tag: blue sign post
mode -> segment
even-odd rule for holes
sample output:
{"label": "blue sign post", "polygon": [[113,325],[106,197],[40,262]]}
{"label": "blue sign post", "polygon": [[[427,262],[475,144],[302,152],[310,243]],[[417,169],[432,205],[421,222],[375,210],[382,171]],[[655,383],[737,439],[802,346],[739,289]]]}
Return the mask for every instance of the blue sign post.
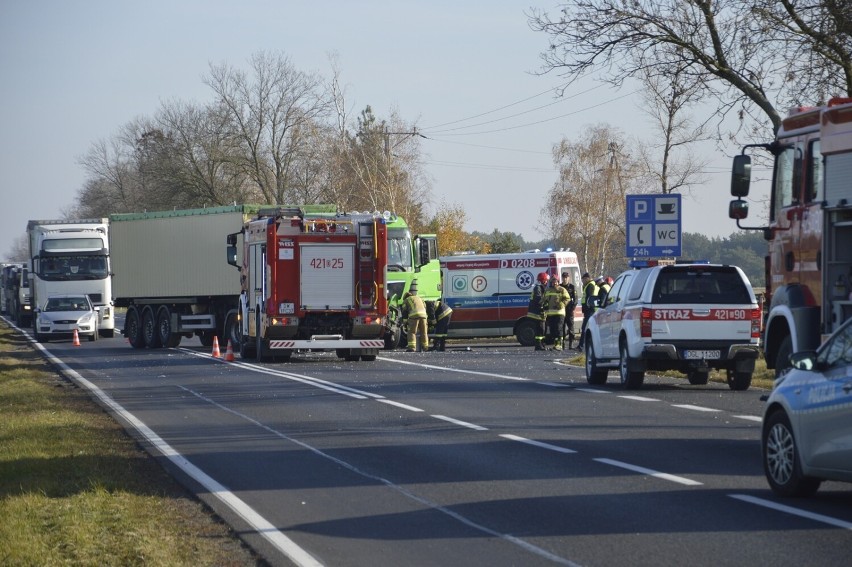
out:
{"label": "blue sign post", "polygon": [[682,255],[681,230],[681,194],[657,194],[653,195],[626,195],[626,224],[627,232],[625,256],[629,258],[678,257]]}

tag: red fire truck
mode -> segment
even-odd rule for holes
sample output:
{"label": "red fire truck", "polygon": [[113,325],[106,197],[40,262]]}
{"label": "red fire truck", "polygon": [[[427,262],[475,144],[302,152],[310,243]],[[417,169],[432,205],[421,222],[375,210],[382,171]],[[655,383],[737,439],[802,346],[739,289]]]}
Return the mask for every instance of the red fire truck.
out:
{"label": "red fire truck", "polygon": [[[242,232],[228,235],[228,262],[240,269],[241,291],[238,315],[239,350],[241,357],[288,359],[296,351],[334,349],[340,359],[373,361],[384,346],[385,319],[388,313],[386,274],[388,262],[387,228],[388,220],[382,215],[365,213],[360,214],[310,213],[301,208],[278,207],[260,210],[256,216],[244,224]],[[237,245],[239,233],[243,235],[242,260],[238,264]]]}
{"label": "red fire truck", "polygon": [[[763,347],[767,365],[778,374],[789,365],[789,356],[792,352],[815,349],[824,337],[852,315],[852,98],[833,98],[825,106],[794,108],[785,119],[774,143],[747,145],[733,161],[731,192],[736,199],[729,204],[729,214],[741,229],[761,229],[769,243],[766,270],[767,309],[764,319]],[[745,153],[749,148],[761,148],[770,152],[774,159],[768,227],[744,227],[739,224],[748,215],[748,204],[742,198],[748,195],[751,171],[751,157]]]}

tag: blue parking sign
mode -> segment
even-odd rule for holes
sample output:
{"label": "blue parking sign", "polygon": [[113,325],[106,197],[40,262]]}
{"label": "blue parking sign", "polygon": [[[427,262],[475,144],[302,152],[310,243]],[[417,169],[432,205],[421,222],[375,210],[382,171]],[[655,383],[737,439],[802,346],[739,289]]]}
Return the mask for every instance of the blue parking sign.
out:
{"label": "blue parking sign", "polygon": [[627,229],[626,248],[626,258],[671,257],[680,256],[682,252],[681,237],[681,194],[657,194],[653,195],[626,195],[626,225]]}

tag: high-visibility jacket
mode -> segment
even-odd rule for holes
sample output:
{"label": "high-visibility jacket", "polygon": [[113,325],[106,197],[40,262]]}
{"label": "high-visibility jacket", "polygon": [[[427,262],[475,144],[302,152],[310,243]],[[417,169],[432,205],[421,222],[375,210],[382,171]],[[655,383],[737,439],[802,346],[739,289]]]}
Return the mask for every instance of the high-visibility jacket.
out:
{"label": "high-visibility jacket", "polygon": [[595,309],[593,301],[597,296],[598,289],[594,281],[589,281],[583,288],[582,308],[584,315],[594,312]]}
{"label": "high-visibility jacket", "polygon": [[570,301],[570,296],[567,290],[558,283],[554,285],[548,286],[544,294],[545,312],[547,316],[564,316],[566,307]]}
{"label": "high-visibility jacket", "polygon": [[404,299],[402,311],[405,318],[421,319],[427,319],[427,311],[425,303],[422,298],[416,295],[410,294]]}
{"label": "high-visibility jacket", "polygon": [[527,317],[534,319],[540,320],[544,319],[543,313],[544,309],[544,298],[545,286],[540,283],[536,283],[531,293],[528,308]]}

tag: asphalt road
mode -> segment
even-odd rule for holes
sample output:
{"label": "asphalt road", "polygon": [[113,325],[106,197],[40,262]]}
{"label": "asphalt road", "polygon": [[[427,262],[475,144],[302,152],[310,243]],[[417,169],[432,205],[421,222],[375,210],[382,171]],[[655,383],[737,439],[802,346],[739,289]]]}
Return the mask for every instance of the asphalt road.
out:
{"label": "asphalt road", "polygon": [[222,362],[194,338],[176,349],[134,350],[120,337],[74,346],[67,340],[45,345],[55,362],[70,369],[71,378],[90,389],[162,463],[203,498],[273,565],[608,565],[848,565],[852,546],[852,485],[827,482],[812,500],[778,499],[769,491],[760,464],[761,389],[734,393],[724,385],[691,386],[685,381],[648,376],[642,391],[622,391],[613,371],[608,386],[588,387],[581,368],[568,366],[563,355],[505,343],[450,349],[444,353],[383,352],[375,362],[345,362],[328,353],[303,353],[288,363]]}

